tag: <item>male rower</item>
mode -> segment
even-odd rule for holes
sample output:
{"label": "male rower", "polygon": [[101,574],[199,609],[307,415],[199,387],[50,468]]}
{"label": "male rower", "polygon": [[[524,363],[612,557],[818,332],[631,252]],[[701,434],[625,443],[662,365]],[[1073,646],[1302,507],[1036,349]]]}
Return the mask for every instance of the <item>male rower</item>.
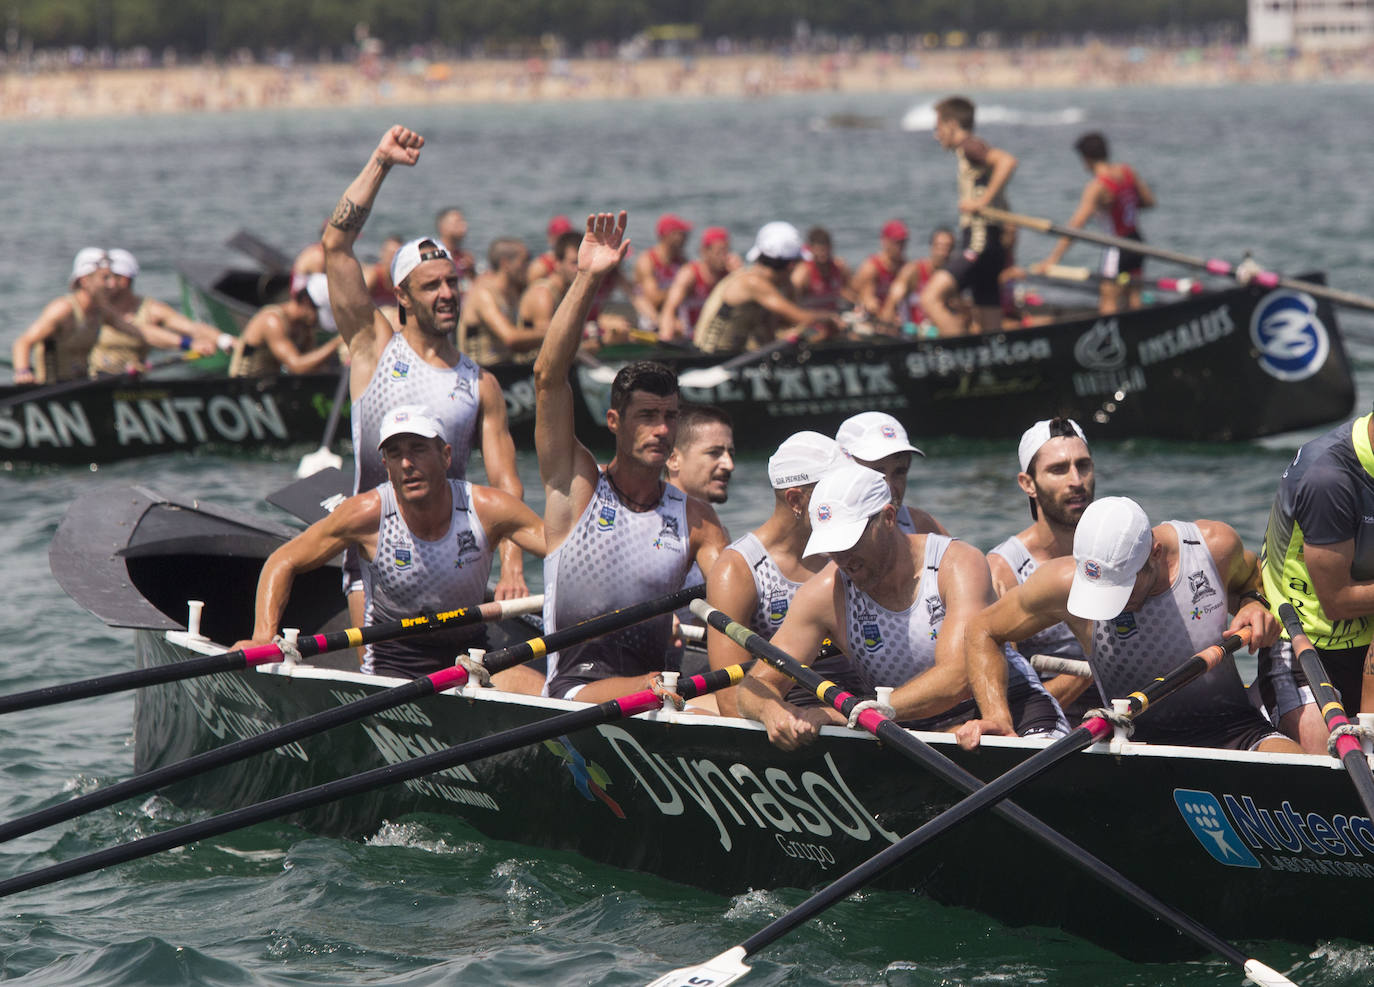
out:
{"label": "male rower", "polygon": [[726,503],[728,497],[728,486],[735,467],[735,450],[732,419],[723,409],[707,405],[681,405],[679,413],[673,450],[666,462],[667,480],[687,494],[713,505]]}
{"label": "male rower", "polygon": [[549,250],[533,258],[527,270],[527,283],[532,284],[552,274],[560,256],[557,246],[560,238],[567,234],[576,232],[567,216],[557,215],[552,218],[545,229]]}
{"label": "male rower", "polygon": [[895,277],[906,262],[905,251],[909,236],[909,229],[901,219],[891,219],[881,228],[879,250],[865,259],[854,274],[851,289],[857,299],[858,305],[871,316],[878,316],[889,294]]}
{"label": "male rower", "polygon": [[[546,496],[545,630],[552,631],[605,611],[659,597],[681,588],[693,561],[706,573],[727,541],[713,508],[660,479],[673,446],[678,414],[678,389],[674,373],[657,363],[635,362],[621,369],[613,382],[606,422],[615,440],[615,454],[604,471],[574,433],[574,398],[569,377],[587,315],[602,278],[619,264],[628,250],[625,212],[589,216],[578,258],[578,272],[555,314],[534,366],[536,397],[536,448]],[[549,656],[546,695],[597,703],[649,686],[670,664],[671,614],[666,614]]]}
{"label": "male rower", "polygon": [[[576,274],[576,258],[581,239],[580,234],[570,231],[559,236],[554,245],[553,253],[556,259],[549,273],[530,283],[521,295],[516,315],[521,331],[530,333],[541,342],[547,332],[553,314]],[[529,360],[534,358],[535,350],[529,350]]]}
{"label": "male rower", "polygon": [[[434,410],[454,451],[449,463],[450,478],[464,479],[471,449],[480,448],[488,483],[522,500],[523,488],[516,467],[514,444],[508,431],[505,399],[495,378],[458,352],[452,337],[458,321],[458,272],[447,249],[432,237],[419,237],[402,245],[392,258],[391,275],[401,326],[398,332],[372,299],[354,248],[380,187],[394,165],[414,166],[424,143],[424,137],[400,125],[387,130],[366,165],[340,198],[323,236],[332,308],[340,335],[349,349],[352,440],[355,451],[375,448],[385,414],[397,405],[423,403]],[[501,574],[494,593],[499,601],[527,595],[521,551],[514,542],[500,545]],[[373,456],[355,454],[355,492],[370,490],[387,477]],[[345,565],[351,617],[357,622],[361,620],[363,596],[356,560]]]}
{"label": "male rower", "polygon": [[920,302],[921,294],[935,272],[945,267],[951,257],[955,243],[954,232],[946,227],[937,227],[930,235],[928,255],[905,263],[893,280],[878,316],[880,324],[894,325],[899,328],[909,327],[913,330],[928,322]]}
{"label": "male rower", "polygon": [[[1096,215],[1100,216],[1111,233],[1118,237],[1139,241],[1143,239],[1138,228],[1139,210],[1155,206],[1154,193],[1127,163],[1110,161],[1107,141],[1101,133],[1091,132],[1079,137],[1074,146],[1091,177],[1084,186],[1078,206],[1066,225],[1072,229],[1081,229]],[[1145,256],[1141,253],[1112,247],[1104,250],[1100,272],[1100,312],[1105,315],[1115,313],[1125,308],[1139,308],[1141,304],[1140,279],[1143,273]],[[1041,274],[1060,262],[1072,243],[1070,237],[1061,237],[1044,261],[1030,266],[1031,273]]]}
{"label": "male rower", "polygon": [[468,230],[468,225],[462,210],[454,206],[439,209],[435,216],[435,232],[439,241],[449,253],[458,272],[460,297],[477,274],[477,261],[475,256],[463,246]]}
{"label": "male rower", "polygon": [[[448,477],[452,452],[439,418],[423,405],[402,405],[389,410],[381,424],[376,454],[358,450],[358,457],[379,458],[388,478],[377,487],[344,500],[334,511],[273,552],[263,566],[258,585],[252,640],[237,642],[236,648],[270,643],[277,634],[295,576],[318,568],[349,549],[361,558],[365,600],[363,625],[386,623],[421,614],[479,605],[485,597],[494,544],[504,538],[537,555],[543,554],[543,523],[527,505],[504,491]],[[368,645],[363,651],[362,672],[413,678],[445,668],[473,647],[485,647],[486,629],[478,624]],[[507,689],[507,680],[523,671],[513,669],[494,677],[493,684]]]}
{"label": "male rower", "polygon": [[104,249],[87,246],[76,253],[68,280],[69,292],[47,304],[36,321],[22,332],[12,346],[13,379],[15,383],[49,383],[82,378],[87,375],[89,354],[97,339],[102,321],[102,310],[98,296],[108,292],[110,275],[108,255]]}
{"label": "male rower", "polygon": [[285,302],[264,307],[252,316],[234,343],[228,373],[229,377],[254,377],[313,373],[325,367],[340,349],[342,339],[334,334],[323,344],[315,345],[317,327],[330,331],[336,328],[330,305],[327,277],[322,272],[303,276],[293,276],[293,289]]}
{"label": "male rower", "polygon": [[458,324],[458,345],[460,350],[484,367],[499,363],[532,361],[541,341],[535,331],[518,323],[517,312],[521,296],[525,289],[529,260],[528,247],[518,239],[503,237],[491,242],[488,252],[488,270],[477,276],[463,297]]}
{"label": "male rower", "polygon": [[[996,594],[1000,597],[1024,581],[1045,562],[1073,555],[1074,532],[1085,510],[1093,502],[1095,490],[1094,463],[1083,432],[1074,420],[1060,417],[1036,422],[1022,434],[1018,448],[1019,471],[1016,482],[1028,498],[1032,524],[992,548],[987,556]],[[1088,710],[1106,705],[1090,677],[1067,674],[1041,676],[1048,692],[1057,700],[1071,723],[1078,724]],[[1016,649],[1028,657],[1039,654],[1082,661],[1087,657],[1072,628],[1061,622],[1015,642]]]}
{"label": "male rower", "polygon": [[[1096,499],[1081,515],[1074,536],[1073,556],[1051,559],[972,620],[967,631],[967,674],[983,717],[959,728],[959,743],[971,749],[983,734],[1010,735],[1017,733],[1007,706],[1008,689],[1001,649],[1064,621],[1088,654],[1094,677],[1108,698],[1125,698],[1224,637],[1249,628],[1252,647],[1265,648],[1277,638],[1278,626],[1259,590],[1260,577],[1256,561],[1230,526],[1218,521],[1168,521],[1152,528],[1141,506],[1126,497]],[[1134,740],[1157,744],[1298,753],[1302,748],[1279,733],[1251,704],[1232,658],[1228,653],[1209,671],[1160,703],[1135,723]]]}
{"label": "male rower", "polygon": [[790,277],[798,304],[812,308],[838,312],[842,306],[852,303],[856,298],[851,287],[852,276],[848,263],[834,253],[831,235],[825,227],[813,226],[807,233],[803,258],[792,271]]}
{"label": "male rower", "polygon": [[688,235],[693,229],[692,224],[676,214],[664,213],[656,224],[657,243],[634,259],[632,270],[635,308],[640,314],[640,328],[647,331],[659,332],[658,320],[669,290],[678,274],[687,262],[685,248]]}
{"label": "male rower", "polygon": [[695,326],[712,290],[732,269],[740,260],[731,253],[729,232],[722,227],[714,226],[703,230],[698,259],[684,264],[678,271],[667,291],[658,321],[660,339],[669,343],[682,338],[691,341]]}
{"label": "male rower", "polygon": [[902,532],[912,534],[932,532],[948,536],[948,531],[926,511],[905,505],[909,469],[914,455],[925,455],[910,443],[905,428],[891,415],[877,411],[860,413],[844,420],[834,437],[842,453],[859,464],[881,473],[889,484],[892,502],[896,512],[895,523]]}
{"label": "male rower", "polygon": [[[881,473],[847,462],[823,476],[812,491],[808,508],[812,529],[803,556],[827,555],[830,563],[798,589],[772,643],[800,661],[809,661],[828,637],[854,662],[871,686],[894,686],[890,701],[893,718],[914,729],[949,730],[980,713],[971,698],[963,650],[967,624],[993,597],[986,559],[975,547],[939,534],[907,534],[898,529],[890,490]],[[814,740],[820,726],[842,721],[831,707],[800,708],[783,699],[790,680],[769,665],[756,665],[737,691],[740,713],[763,722],[773,743],[788,751]],[[1010,679],[1009,700],[1016,728],[1028,736],[1059,736],[1068,730],[1062,714],[1022,656],[1010,650],[998,654],[1004,679]]]}

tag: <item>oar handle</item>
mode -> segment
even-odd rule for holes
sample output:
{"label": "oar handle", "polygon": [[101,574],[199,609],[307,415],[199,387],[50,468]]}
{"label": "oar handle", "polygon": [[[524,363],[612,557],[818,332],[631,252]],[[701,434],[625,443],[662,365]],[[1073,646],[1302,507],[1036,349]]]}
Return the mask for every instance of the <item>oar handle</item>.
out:
{"label": "oar handle", "polygon": [[1248,647],[1251,640],[1251,628],[1243,627],[1237,633],[1229,635],[1192,656],[1166,674],[1126,697],[1129,703],[1126,715],[1131,718],[1138,716],[1156,702],[1172,694],[1213,668],[1225,657],[1244,647]]}

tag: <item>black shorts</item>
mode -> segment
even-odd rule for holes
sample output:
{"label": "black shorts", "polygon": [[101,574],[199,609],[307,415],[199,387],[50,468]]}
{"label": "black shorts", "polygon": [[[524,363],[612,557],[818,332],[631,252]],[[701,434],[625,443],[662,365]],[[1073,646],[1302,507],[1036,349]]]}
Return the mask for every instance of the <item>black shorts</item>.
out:
{"label": "black shorts", "polygon": [[[846,692],[865,698],[873,698],[874,692],[866,677],[845,654],[841,653],[816,660],[809,665],[816,672],[837,685]],[[799,685],[794,685],[785,696],[787,702],[798,707],[815,707],[825,705],[813,691]]]}
{"label": "black shorts", "polygon": [[[1113,247],[1104,251],[1102,259],[1100,272],[1103,277],[1112,278],[1124,275],[1137,279],[1142,275],[1145,261],[1145,254]],[[1121,238],[1143,242],[1139,233],[1134,231],[1125,235]]]}
{"label": "black shorts", "polygon": [[959,289],[970,291],[974,305],[980,307],[1001,307],[1000,275],[1007,263],[1002,241],[1002,227],[993,225],[986,227],[985,243],[981,252],[971,249],[972,228],[965,228],[962,233],[961,248],[950,256],[944,267],[954,278]]}
{"label": "black shorts", "polygon": [[[1291,640],[1281,639],[1272,646],[1258,652],[1258,672],[1255,683],[1263,710],[1275,724],[1285,715],[1295,709],[1316,702],[1311,686],[1293,650]],[[1363,683],[1363,669],[1368,646],[1338,649],[1315,649],[1325,670],[1328,681],[1333,685],[1352,719],[1361,706]]]}
{"label": "black shorts", "polygon": [[[1069,725],[1056,701],[1046,692],[1026,686],[1013,685],[1008,692],[1008,704],[1017,735],[1021,737],[1041,737],[1056,739],[1069,733]],[[943,714],[923,720],[903,721],[901,725],[909,729],[936,731],[951,731],[960,724],[980,717],[980,712],[972,699],[962,702]]]}
{"label": "black shorts", "polygon": [[[1161,725],[1152,724],[1148,715],[1138,722],[1132,740],[1157,745],[1168,745],[1250,751],[1256,749],[1260,742],[1270,737],[1282,737],[1259,710],[1247,707],[1220,710],[1204,719],[1184,725],[1167,720]],[[1164,714],[1168,707],[1164,704],[1156,715]]]}

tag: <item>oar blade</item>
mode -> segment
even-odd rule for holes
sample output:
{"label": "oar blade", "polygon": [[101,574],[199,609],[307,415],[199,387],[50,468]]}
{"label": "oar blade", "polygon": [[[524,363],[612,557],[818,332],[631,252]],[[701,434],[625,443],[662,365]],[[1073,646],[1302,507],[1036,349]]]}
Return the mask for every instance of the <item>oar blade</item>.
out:
{"label": "oar blade", "polygon": [[737,946],[700,965],[677,969],[651,982],[647,987],[721,987],[734,983],[749,973],[751,969],[743,960],[747,954],[743,946]]}
{"label": "oar blade", "polygon": [[327,469],[341,469],[343,462],[342,458],[324,445],[312,452],[305,454],[298,465],[296,475],[298,479],[306,478]]}
{"label": "oar blade", "polygon": [[730,371],[720,366],[694,369],[685,371],[678,375],[679,386],[696,389],[711,389],[732,379],[733,375]]}
{"label": "oar blade", "polygon": [[1264,964],[1254,959],[1249,959],[1244,965],[1244,971],[1247,978],[1259,987],[1296,987],[1293,981]]}

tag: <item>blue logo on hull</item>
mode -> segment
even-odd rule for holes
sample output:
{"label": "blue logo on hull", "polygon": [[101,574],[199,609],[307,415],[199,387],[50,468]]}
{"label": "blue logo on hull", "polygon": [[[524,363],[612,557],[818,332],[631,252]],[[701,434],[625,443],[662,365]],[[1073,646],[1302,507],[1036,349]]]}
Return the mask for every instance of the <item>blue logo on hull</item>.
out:
{"label": "blue logo on hull", "polygon": [[1323,367],[1329,353],[1330,345],[1327,329],[1317,314],[1315,300],[1305,293],[1283,290],[1269,292],[1259,303],[1252,316],[1250,331],[1251,339],[1258,351],[1258,362],[1262,370],[1278,380],[1290,382],[1303,380],[1314,375]]}
{"label": "blue logo on hull", "polygon": [[1209,792],[1181,789],[1175,789],[1174,794],[1175,802],[1183,818],[1199,842],[1215,860],[1224,865],[1259,869],[1260,863],[1241,839],[1224,812],[1217,798]]}

